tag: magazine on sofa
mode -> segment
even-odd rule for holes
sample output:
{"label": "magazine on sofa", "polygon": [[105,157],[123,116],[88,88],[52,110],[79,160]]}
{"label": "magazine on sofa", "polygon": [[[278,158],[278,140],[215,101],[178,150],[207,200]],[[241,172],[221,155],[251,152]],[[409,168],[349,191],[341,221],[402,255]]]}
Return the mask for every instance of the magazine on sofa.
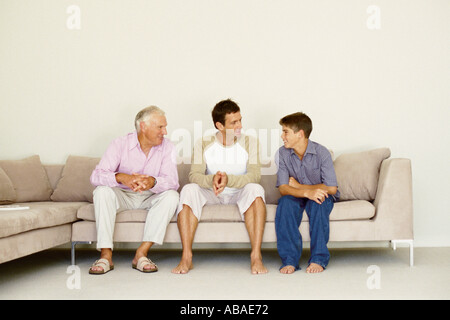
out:
{"label": "magazine on sofa", "polygon": [[22,210],[26,210],[31,209],[27,206],[19,205],[0,205],[0,211],[5,211]]}

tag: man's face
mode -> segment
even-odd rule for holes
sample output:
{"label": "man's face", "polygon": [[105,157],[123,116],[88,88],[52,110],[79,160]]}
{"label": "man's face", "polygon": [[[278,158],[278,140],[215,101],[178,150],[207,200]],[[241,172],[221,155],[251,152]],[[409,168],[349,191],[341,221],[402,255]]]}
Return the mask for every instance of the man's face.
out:
{"label": "man's face", "polygon": [[296,133],[290,128],[284,125],[282,127],[282,133],[281,137],[284,143],[285,148],[293,148],[300,142],[302,134],[302,130],[300,130]]}
{"label": "man's face", "polygon": [[232,134],[236,137],[238,137],[241,135],[242,123],[242,117],[239,111],[235,113],[232,113],[226,114],[225,119],[225,124],[223,127],[226,132],[227,135],[231,133]]}
{"label": "man's face", "polygon": [[167,128],[166,130],[167,125],[166,116],[154,114],[147,123],[142,123],[141,130],[142,133],[150,144],[153,146],[160,145],[163,141],[165,135],[167,135]]}

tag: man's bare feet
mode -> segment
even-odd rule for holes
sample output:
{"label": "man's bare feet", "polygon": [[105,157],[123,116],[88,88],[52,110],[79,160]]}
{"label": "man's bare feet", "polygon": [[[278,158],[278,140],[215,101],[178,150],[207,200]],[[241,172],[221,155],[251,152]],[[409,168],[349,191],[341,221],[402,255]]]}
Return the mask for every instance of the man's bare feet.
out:
{"label": "man's bare feet", "polygon": [[306,270],[307,273],[319,273],[324,271],[324,268],[321,266],[315,263],[311,263]]}
{"label": "man's bare feet", "polygon": [[264,265],[262,261],[262,259],[258,258],[254,259],[252,259],[251,264],[251,270],[252,274],[264,274],[268,273],[268,271],[266,267]]}
{"label": "man's bare feet", "polygon": [[290,265],[286,266],[281,269],[280,268],[280,273],[285,274],[291,274],[295,272],[295,267]]}
{"label": "man's bare feet", "polygon": [[192,258],[192,256],[188,257],[182,257],[182,258],[178,266],[172,270],[172,273],[177,274],[186,274],[191,270],[193,269]]}

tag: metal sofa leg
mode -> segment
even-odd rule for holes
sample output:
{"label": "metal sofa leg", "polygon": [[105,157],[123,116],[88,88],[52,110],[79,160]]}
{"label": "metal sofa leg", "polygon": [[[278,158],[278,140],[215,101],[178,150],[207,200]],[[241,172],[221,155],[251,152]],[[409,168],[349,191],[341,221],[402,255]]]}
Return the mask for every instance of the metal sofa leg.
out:
{"label": "metal sofa leg", "polygon": [[75,249],[77,244],[89,244],[93,243],[89,241],[85,242],[79,241],[77,242],[72,242],[71,245],[71,265],[75,265],[76,264],[75,261]]}
{"label": "metal sofa leg", "polygon": [[391,240],[392,246],[393,246],[393,250],[396,250],[397,243],[406,243],[409,245],[410,251],[410,266],[411,268],[414,264],[414,241],[412,240]]}

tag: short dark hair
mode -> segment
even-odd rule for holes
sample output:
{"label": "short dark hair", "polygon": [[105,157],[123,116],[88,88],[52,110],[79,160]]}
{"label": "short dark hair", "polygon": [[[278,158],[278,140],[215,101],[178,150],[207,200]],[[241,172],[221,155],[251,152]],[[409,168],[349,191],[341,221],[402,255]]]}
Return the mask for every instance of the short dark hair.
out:
{"label": "short dark hair", "polygon": [[223,124],[221,125],[225,125],[225,120],[226,114],[235,113],[240,111],[240,109],[238,105],[233,101],[230,99],[226,99],[228,100],[219,101],[221,102],[217,103],[212,111],[212,117],[214,125],[217,130],[216,122]]}
{"label": "short dark hair", "polygon": [[302,112],[298,112],[286,116],[281,119],[280,118],[279,124],[282,125],[286,126],[293,130],[296,134],[299,130],[303,130],[306,138],[309,138],[313,128],[311,119],[304,113]]}

